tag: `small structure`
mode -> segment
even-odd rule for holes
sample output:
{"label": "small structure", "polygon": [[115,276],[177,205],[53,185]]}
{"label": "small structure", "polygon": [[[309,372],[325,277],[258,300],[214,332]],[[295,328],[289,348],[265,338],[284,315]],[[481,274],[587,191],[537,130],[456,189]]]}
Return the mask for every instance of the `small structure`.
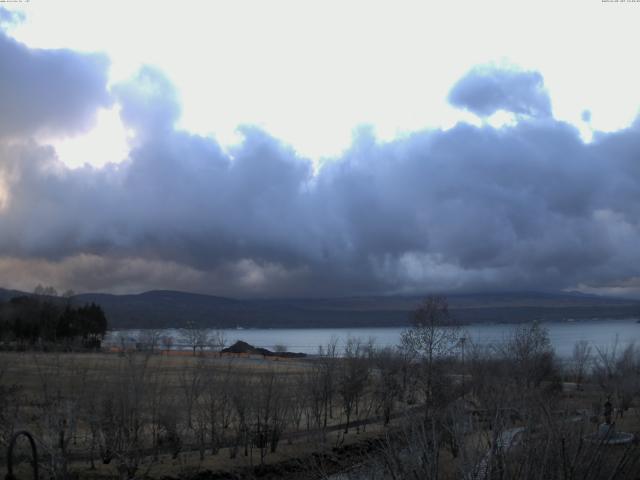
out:
{"label": "small structure", "polygon": [[592,443],[604,445],[624,445],[632,442],[634,438],[633,434],[625,432],[618,432],[615,428],[615,424],[612,420],[613,407],[608,397],[604,405],[604,411],[603,411],[605,422],[599,425],[597,432],[590,434],[584,436],[584,439]]}
{"label": "small structure", "polygon": [[602,423],[600,424],[596,433],[589,434],[584,436],[584,439],[592,443],[612,446],[615,445],[623,445],[631,443],[634,439],[634,435],[630,433],[616,431],[615,424]]}
{"label": "small structure", "polygon": [[267,349],[259,347],[255,347],[243,341],[240,340],[230,346],[221,350],[221,354],[232,354],[240,356],[247,356],[254,355],[261,356],[264,358],[272,357],[273,358],[302,358],[306,357],[306,353],[284,352],[273,352]]}

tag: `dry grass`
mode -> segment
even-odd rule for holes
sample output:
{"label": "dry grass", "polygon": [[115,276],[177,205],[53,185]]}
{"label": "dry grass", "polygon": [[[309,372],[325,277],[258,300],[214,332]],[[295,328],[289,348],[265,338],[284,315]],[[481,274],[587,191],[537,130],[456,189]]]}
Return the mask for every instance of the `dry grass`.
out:
{"label": "dry grass", "polygon": [[25,393],[36,391],[42,388],[44,379],[55,379],[59,386],[69,388],[84,375],[89,375],[103,383],[113,381],[115,375],[119,375],[123,370],[128,368],[131,356],[135,357],[139,360],[146,358],[149,375],[160,373],[169,384],[177,384],[179,375],[183,375],[185,371],[205,366],[209,369],[218,370],[221,374],[231,367],[236,375],[255,375],[274,372],[285,375],[298,375],[304,373],[311,366],[310,361],[295,359],[265,359],[257,357],[239,356],[206,356],[129,353],[125,354],[115,353],[51,353],[29,352],[0,352],[0,363],[3,367],[4,373],[2,380],[3,384],[19,386]]}
{"label": "dry grass", "polygon": [[[76,353],[0,352],[0,361],[3,385],[14,385],[18,387],[21,406],[20,422],[15,429],[27,428],[41,438],[47,434],[38,419],[47,412],[46,400],[53,398],[76,398],[116,388],[125,376],[144,365],[143,381],[149,382],[148,388],[153,388],[153,382],[161,381],[164,394],[179,401],[183,393],[180,389],[191,376],[204,367],[210,375],[218,373],[222,376],[230,372],[234,378],[245,377],[250,384],[259,383],[261,377],[275,373],[288,385],[297,384],[313,364],[313,360],[289,359],[267,359],[243,356],[215,356],[169,355],[134,353]],[[231,470],[260,464],[260,454],[256,448],[249,456],[244,456],[241,448],[235,459],[231,459],[229,449],[224,447],[215,455],[207,453],[201,462],[198,451],[182,451],[176,460],[168,454],[160,455],[157,461],[148,456],[138,470],[156,478],[168,475],[176,477],[186,473],[205,469],[216,470]],[[327,434],[326,442],[321,444],[305,436],[280,442],[277,453],[269,453],[263,460],[269,464],[303,458],[314,452],[342,443],[348,444],[376,434],[378,426],[367,426],[367,432],[353,428],[348,435],[337,432]],[[114,478],[118,474],[115,459],[110,465],[104,465],[96,458],[96,470],[91,470],[89,460],[71,462],[70,469],[78,473],[81,478]],[[69,447],[71,453],[86,454],[89,426],[80,421],[75,428],[75,434],[80,440]],[[328,424],[337,425],[343,420],[337,412]],[[194,439],[186,443],[193,445]]]}
{"label": "dry grass", "polygon": [[[289,386],[293,386],[304,379],[304,375],[313,365],[313,360],[289,359],[266,359],[242,356],[218,356],[168,355],[136,353],[30,353],[0,352],[0,381],[4,385],[17,385],[20,390],[19,398],[24,402],[21,411],[22,424],[16,427],[30,429],[39,435],[43,432],[33,423],[46,409],[43,399],[53,396],[72,398],[92,391],[101,392],[117,386],[125,376],[143,367],[145,374],[141,378],[153,389],[153,382],[162,382],[164,394],[177,400],[184,394],[181,390],[189,377],[204,368],[210,374],[231,375],[235,378],[245,377],[252,387],[267,375],[277,374]],[[139,476],[146,473],[152,478],[160,478],[164,476],[179,477],[202,470],[232,471],[260,464],[260,454],[256,448],[246,457],[241,447],[236,458],[231,459],[229,448],[222,448],[216,455],[206,454],[202,461],[197,451],[182,451],[175,460],[168,454],[161,454],[157,460],[147,457],[139,468]],[[385,429],[378,424],[368,425],[365,432],[352,428],[347,436],[338,431],[327,434],[327,441],[321,444],[314,435],[282,440],[276,453],[269,453],[263,460],[268,464],[295,461],[307,462],[310,468],[318,468],[310,460],[312,453],[330,450],[335,445],[345,445],[381,436]],[[578,411],[591,411],[604,403],[605,396],[595,388],[582,391],[566,391],[560,395],[553,408],[569,416]],[[117,476],[116,461],[104,466],[96,459],[96,470],[91,470],[88,460],[71,462],[70,468],[82,478],[113,478]],[[632,408],[621,418],[615,419],[618,430],[640,434],[640,409]],[[442,472],[451,479],[456,463],[448,450],[443,449],[441,454]],[[487,430],[477,430],[467,436],[467,441],[482,449],[491,435]],[[75,430],[79,438],[88,436],[88,426],[80,422]],[[329,426],[339,425],[344,419],[337,408]],[[70,452],[86,452],[86,442],[70,446]],[[185,444],[194,445],[193,437]],[[6,473],[0,469],[0,479]],[[25,464],[20,469],[26,474]]]}

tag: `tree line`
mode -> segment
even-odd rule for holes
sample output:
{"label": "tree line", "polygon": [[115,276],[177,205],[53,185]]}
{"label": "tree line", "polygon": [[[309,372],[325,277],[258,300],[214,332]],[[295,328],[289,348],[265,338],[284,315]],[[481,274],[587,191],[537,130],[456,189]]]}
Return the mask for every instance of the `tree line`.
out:
{"label": "tree line", "polygon": [[99,348],[108,328],[107,319],[101,307],[94,303],[78,306],[72,306],[69,294],[61,297],[56,294],[55,290],[49,287],[45,288],[39,286],[33,294],[15,297],[6,302],[0,302],[0,340],[3,344],[22,348],[51,345],[62,345],[66,347]]}

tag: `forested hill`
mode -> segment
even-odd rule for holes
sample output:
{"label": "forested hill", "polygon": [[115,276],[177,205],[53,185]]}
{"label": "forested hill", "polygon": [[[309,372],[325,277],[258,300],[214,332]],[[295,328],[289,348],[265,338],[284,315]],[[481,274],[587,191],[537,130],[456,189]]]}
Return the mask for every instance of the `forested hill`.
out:
{"label": "forested hill", "polygon": [[20,292],[22,291],[4,289],[0,288],[0,302],[5,302],[13,298],[20,296],[27,295],[25,292]]}
{"label": "forested hill", "polygon": [[[370,326],[403,326],[409,323],[410,315],[422,298],[418,296],[382,296],[311,299],[244,300],[172,291],[152,291],[133,295],[83,294],[74,296],[71,301],[79,306],[93,302],[103,307],[111,328],[145,328],[180,327],[190,321],[203,326],[220,327],[347,327]],[[610,298],[574,293],[547,293],[526,292],[520,293],[466,294],[448,296],[452,316],[463,322],[524,322],[538,319],[552,321],[571,319],[640,317],[640,301]],[[25,293],[0,289],[0,302]]]}

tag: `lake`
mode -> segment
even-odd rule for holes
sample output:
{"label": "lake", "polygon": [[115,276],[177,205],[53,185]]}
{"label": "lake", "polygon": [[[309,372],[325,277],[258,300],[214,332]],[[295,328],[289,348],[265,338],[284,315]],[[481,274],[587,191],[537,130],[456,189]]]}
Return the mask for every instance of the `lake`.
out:
{"label": "lake", "polygon": [[[324,328],[302,329],[224,329],[226,344],[230,345],[240,339],[252,345],[272,349],[277,345],[285,345],[290,352],[318,353],[318,346],[328,344],[332,338],[337,338],[342,348],[349,337],[359,338],[365,341],[372,337],[376,345],[381,347],[398,345],[403,328],[397,327],[388,328]],[[640,343],[640,323],[635,319],[600,319],[570,322],[541,323],[548,329],[551,341],[558,355],[563,358],[570,358],[575,343],[580,340],[587,340],[594,348],[611,349],[618,341],[618,350],[634,342]],[[474,324],[463,327],[473,343],[486,344],[499,342],[509,336],[519,324]],[[139,336],[141,331],[137,330],[111,331],[104,342],[118,344],[120,334],[133,343]],[[173,337],[175,346],[180,344],[180,330],[174,329],[162,330],[161,335]]]}

